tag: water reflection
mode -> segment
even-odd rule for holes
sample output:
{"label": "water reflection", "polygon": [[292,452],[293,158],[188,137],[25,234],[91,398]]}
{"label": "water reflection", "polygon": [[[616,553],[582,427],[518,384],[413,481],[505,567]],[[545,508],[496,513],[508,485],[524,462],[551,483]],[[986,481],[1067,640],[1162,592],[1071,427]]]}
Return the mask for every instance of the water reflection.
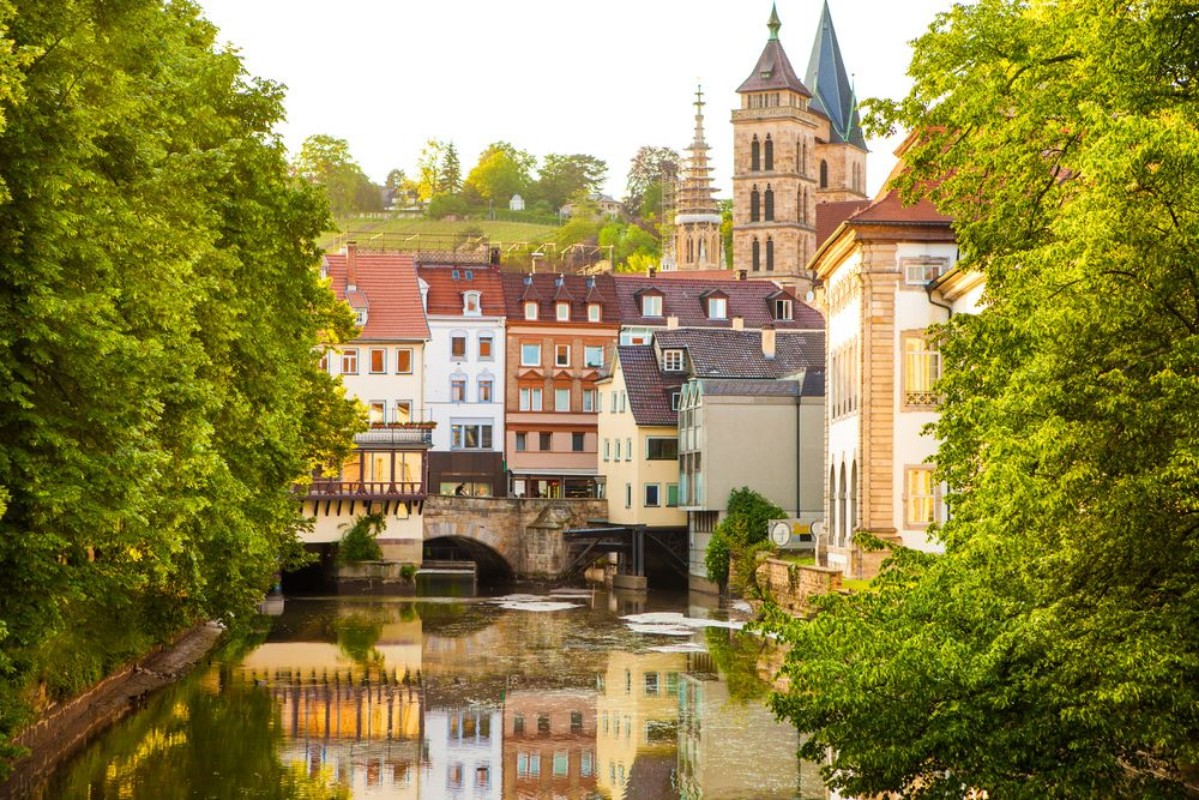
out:
{"label": "water reflection", "polygon": [[726,628],[679,627],[669,634],[621,619],[621,615],[674,611],[696,617],[719,616],[719,609],[688,607],[686,597],[578,593],[549,599],[555,606],[458,598],[439,601],[289,600],[264,641],[246,652],[226,652],[208,668],[153,699],[146,708],[104,736],[34,797],[72,799],[267,798],[271,800],[554,798],[638,798],[825,798],[814,767],[797,764],[795,730],[776,722],[761,701],[765,689],[756,676],[758,642]]}

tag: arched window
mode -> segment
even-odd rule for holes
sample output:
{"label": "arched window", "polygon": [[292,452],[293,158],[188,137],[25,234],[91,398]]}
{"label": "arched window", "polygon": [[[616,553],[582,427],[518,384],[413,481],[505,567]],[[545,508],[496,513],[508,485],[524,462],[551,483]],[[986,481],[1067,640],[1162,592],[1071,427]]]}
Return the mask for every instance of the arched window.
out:
{"label": "arched window", "polygon": [[845,508],[847,500],[846,481],[846,474],[845,465],[842,464],[840,470],[837,503],[840,507],[841,513],[838,514],[839,529],[838,540],[843,544],[848,541],[847,533]]}
{"label": "arched window", "polygon": [[695,259],[694,254],[694,242],[692,238],[688,236],[686,251],[687,249],[687,254],[686,258],[688,263],[693,263]]}
{"label": "arched window", "polygon": [[750,199],[750,222],[758,222],[760,219],[760,194],[756,185],[751,188]]}
{"label": "arched window", "polygon": [[821,160],[819,170],[819,185],[821,189],[828,188],[828,166],[826,160]]}
{"label": "arched window", "polygon": [[847,510],[847,527],[851,538],[858,524],[858,511],[857,507],[858,487],[858,471],[856,459],[852,463],[849,488],[849,504]]}
{"label": "arched window", "polygon": [[772,237],[768,237],[766,241],[766,271],[774,271],[774,249]]}
{"label": "arched window", "polygon": [[829,487],[828,489],[830,501],[829,506],[829,534],[834,546],[841,546],[840,535],[838,524],[838,513],[836,472],[835,466],[831,466],[829,476]]}
{"label": "arched window", "polygon": [[760,171],[760,143],[756,134],[752,137],[751,146],[751,162],[750,167],[751,171]]}
{"label": "arched window", "polygon": [[765,154],[764,158],[765,162],[765,170],[769,171],[773,169],[773,142],[770,134],[767,134],[765,141]]}
{"label": "arched window", "polygon": [[767,221],[774,221],[774,192],[770,185],[768,185],[765,192],[764,213],[764,219]]}
{"label": "arched window", "polygon": [[807,220],[805,197],[805,192],[803,187],[797,190],[796,200],[797,206],[797,221],[804,224]]}
{"label": "arched window", "polygon": [[755,237],[752,241],[752,271],[760,271],[760,241]]}

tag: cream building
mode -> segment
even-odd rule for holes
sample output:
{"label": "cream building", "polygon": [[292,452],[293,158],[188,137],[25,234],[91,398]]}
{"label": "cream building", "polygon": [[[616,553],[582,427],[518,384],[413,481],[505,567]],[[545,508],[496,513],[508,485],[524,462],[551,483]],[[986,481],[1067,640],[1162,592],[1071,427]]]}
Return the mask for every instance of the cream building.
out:
{"label": "cream building", "polygon": [[781,25],[775,9],[768,24],[771,35],[750,76],[737,90],[742,102],[732,115],[734,131],[733,210],[734,268],[746,270],[751,278],[773,279],[804,296],[812,283],[806,264],[816,248],[816,203],[865,197],[866,147],[853,94],[840,52],[827,3],[823,5],[805,82],[796,74],[778,36]]}

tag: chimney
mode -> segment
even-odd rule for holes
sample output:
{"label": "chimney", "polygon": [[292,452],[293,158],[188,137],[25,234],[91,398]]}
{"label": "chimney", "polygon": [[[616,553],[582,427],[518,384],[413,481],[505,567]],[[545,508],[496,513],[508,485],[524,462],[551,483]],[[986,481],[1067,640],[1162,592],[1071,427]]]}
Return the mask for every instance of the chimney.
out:
{"label": "chimney", "polygon": [[348,240],[345,246],[346,266],[346,291],[355,291],[357,287],[357,275],[356,271],[357,263],[357,242]]}
{"label": "chimney", "polygon": [[776,332],[772,324],[768,323],[761,328],[761,343],[763,355],[767,360],[774,360],[776,352]]}
{"label": "chimney", "polygon": [[742,269],[738,271],[738,281],[747,281],[747,270]]}
{"label": "chimney", "polygon": [[675,315],[671,315],[666,318],[667,329],[677,329],[679,325],[679,318]]}
{"label": "chimney", "polygon": [[744,330],[744,318],[741,316],[734,316],[732,319],[732,329],[737,331]]}
{"label": "chimney", "polygon": [[647,274],[650,279],[652,279],[656,276],[657,270],[656,268],[651,266],[647,269]]}

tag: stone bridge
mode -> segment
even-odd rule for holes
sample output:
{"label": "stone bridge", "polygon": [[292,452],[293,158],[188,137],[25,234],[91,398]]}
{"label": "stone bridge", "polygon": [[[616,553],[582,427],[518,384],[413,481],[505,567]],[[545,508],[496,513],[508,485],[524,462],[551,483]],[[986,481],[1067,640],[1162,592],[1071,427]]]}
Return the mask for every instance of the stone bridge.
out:
{"label": "stone bridge", "polygon": [[591,499],[486,498],[450,496],[429,496],[423,507],[423,539],[426,544],[439,540],[448,540],[467,553],[479,564],[481,570],[498,571],[528,579],[555,579],[569,567],[569,550],[563,534],[566,529],[586,527],[593,521],[607,518],[607,500]]}

